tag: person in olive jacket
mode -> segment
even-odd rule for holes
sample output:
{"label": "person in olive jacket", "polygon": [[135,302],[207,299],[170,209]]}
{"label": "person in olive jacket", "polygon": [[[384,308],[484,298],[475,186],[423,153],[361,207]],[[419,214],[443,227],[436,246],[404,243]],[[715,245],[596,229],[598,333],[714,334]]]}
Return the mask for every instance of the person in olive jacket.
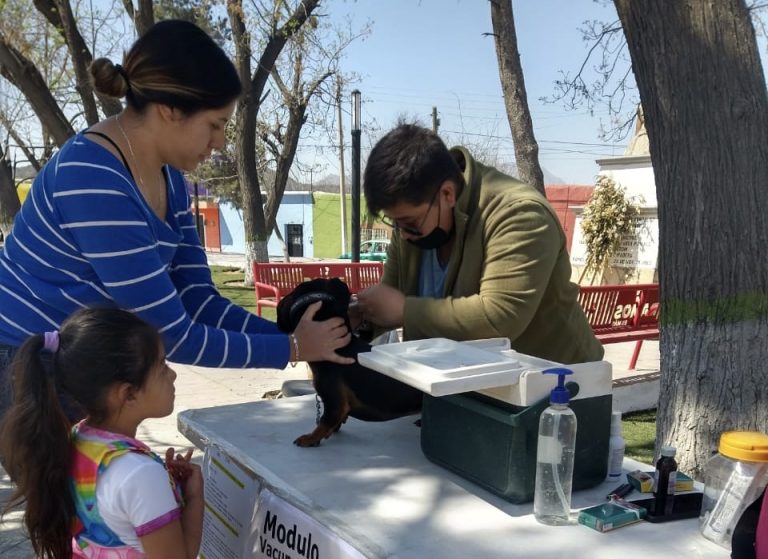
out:
{"label": "person in olive jacket", "polygon": [[601,360],[604,348],[595,337],[577,300],[578,286],[570,281],[571,269],[564,231],[546,198],[530,186],[476,161],[465,147],[448,148],[434,132],[416,125],[403,123],[385,135],[372,149],[364,172],[364,191],[370,215],[383,214],[381,220],[394,228],[381,284],[359,293],[359,315],[379,329],[403,328],[404,340],[441,337],[459,341],[506,336],[515,351],[566,364]]}

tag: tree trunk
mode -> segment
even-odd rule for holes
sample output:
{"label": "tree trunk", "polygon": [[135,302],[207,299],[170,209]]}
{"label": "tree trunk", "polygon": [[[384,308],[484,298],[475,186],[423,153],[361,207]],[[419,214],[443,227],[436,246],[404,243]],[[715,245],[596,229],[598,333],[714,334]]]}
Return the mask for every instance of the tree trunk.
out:
{"label": "tree trunk", "polygon": [[13,171],[6,154],[0,145],[0,230],[4,239],[7,238],[12,226],[14,218],[20,208],[20,204],[13,179]]}
{"label": "tree trunk", "polygon": [[123,7],[128,15],[134,23],[138,36],[143,35],[154,23],[154,19],[153,0],[138,0],[138,11],[134,6],[132,0],[122,0]]}
{"label": "tree trunk", "polygon": [[268,198],[265,210],[266,230],[270,234],[275,228],[277,212],[282,201],[292,165],[294,161],[302,128],[306,120],[306,114],[310,101],[324,81],[333,75],[331,71],[326,72],[311,83],[305,92],[303,83],[300,78],[302,71],[303,55],[299,54],[294,62],[294,80],[293,87],[289,90],[286,86],[276,70],[272,72],[274,81],[282,94],[285,105],[289,107],[289,117],[282,140],[282,150],[273,152],[277,162],[272,195]]}
{"label": "tree trunk", "polygon": [[264,262],[268,260],[267,243],[268,239],[265,217],[257,171],[256,156],[256,129],[257,117],[266,83],[277,58],[288,40],[304,23],[318,4],[320,0],[302,0],[290,18],[279,29],[276,22],[269,36],[252,78],[250,65],[251,51],[250,38],[246,30],[243,8],[241,0],[229,0],[227,4],[236,52],[236,62],[243,85],[243,93],[238,101],[236,115],[236,135],[239,139],[236,146],[236,152],[238,176],[241,185],[246,257],[245,284],[250,285],[253,281],[251,269],[251,261]]}
{"label": "tree trunk", "polygon": [[138,0],[138,18],[136,18],[136,22],[137,32],[139,36],[143,35],[148,29],[154,25],[154,8],[152,0]]}
{"label": "tree trunk", "polygon": [[744,0],[647,0],[614,0],[626,37],[645,115],[658,196],[662,326],[661,333],[661,392],[657,417],[657,446],[670,443],[678,448],[680,468],[697,475],[717,444],[720,433],[728,429],[768,431],[768,394],[764,371],[768,356],[768,295],[768,223],[762,208],[768,207],[768,96],[753,28]]}
{"label": "tree trunk", "polygon": [[543,174],[538,158],[539,149],[535,137],[530,113],[517,43],[512,4],[512,0],[490,0],[492,24],[499,69],[499,73],[508,119],[513,140],[516,163],[520,179],[535,188],[546,197]]}
{"label": "tree trunk", "polygon": [[[122,109],[121,103],[116,99],[101,94],[95,93],[90,79],[89,67],[93,59],[92,54],[78,28],[69,0],[56,0],[56,6],[61,19],[59,25],[57,25],[66,41],[74,69],[77,84],[76,88],[82,100],[88,125],[91,126],[100,121],[94,97],[96,95],[106,116],[118,114]],[[51,4],[43,0],[36,0],[35,4]]]}
{"label": "tree trunk", "polygon": [[53,138],[58,147],[63,145],[75,132],[48,88],[46,83],[36,66],[5,40],[4,36],[0,33],[0,73],[22,92],[43,126]]}
{"label": "tree trunk", "polygon": [[21,137],[15,128],[13,123],[8,119],[6,114],[0,109],[0,123],[8,132],[9,136],[13,139],[17,146],[22,152],[29,163],[36,171],[40,170],[42,166],[32,150]]}
{"label": "tree trunk", "polygon": [[236,53],[235,60],[243,87],[242,93],[238,101],[235,116],[235,136],[238,140],[235,145],[235,156],[237,172],[241,187],[246,262],[245,271],[245,285],[253,285],[251,262],[268,262],[267,242],[264,226],[265,222],[256,162],[254,155],[256,145],[255,138],[256,118],[260,99],[255,95],[251,81],[251,50],[250,39],[246,30],[241,0],[230,0],[227,5]]}
{"label": "tree trunk", "polygon": [[284,146],[281,153],[277,155],[277,164],[275,172],[274,187],[272,195],[268,198],[265,210],[265,217],[267,225],[266,230],[271,232],[275,227],[277,212],[284,195],[291,167],[293,163],[299,140],[301,128],[303,124],[307,107],[305,103],[290,107],[289,119],[286,129]]}

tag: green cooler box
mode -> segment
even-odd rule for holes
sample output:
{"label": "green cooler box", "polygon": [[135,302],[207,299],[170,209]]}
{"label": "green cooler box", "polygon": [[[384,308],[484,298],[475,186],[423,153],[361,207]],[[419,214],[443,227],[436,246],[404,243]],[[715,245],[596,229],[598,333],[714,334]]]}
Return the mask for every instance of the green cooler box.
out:
{"label": "green cooler box", "polygon": [[[514,405],[477,392],[439,397],[425,395],[421,429],[421,447],[427,458],[513,503],[533,501],[539,416],[549,404],[548,395],[529,407]],[[570,405],[577,417],[577,434],[574,464],[573,490],[587,489],[601,483],[606,479],[612,405],[612,397],[609,385],[607,393],[579,397],[580,388],[575,380],[567,383],[572,399]],[[580,376],[576,374],[568,379]]]}
{"label": "green cooler box", "polygon": [[[421,447],[427,458],[513,503],[529,502],[533,500],[539,415],[549,404],[549,393],[558,381],[556,375],[542,375],[541,370],[564,365],[513,352],[507,339],[480,340],[475,342],[456,342],[444,339],[428,339],[376,346],[370,352],[358,355],[360,363],[422,390],[425,394],[421,430]],[[570,404],[578,421],[574,467],[573,490],[585,489],[601,483],[606,479],[612,405],[612,372],[610,363],[602,361],[566,366],[575,372],[566,382],[572,397]]]}

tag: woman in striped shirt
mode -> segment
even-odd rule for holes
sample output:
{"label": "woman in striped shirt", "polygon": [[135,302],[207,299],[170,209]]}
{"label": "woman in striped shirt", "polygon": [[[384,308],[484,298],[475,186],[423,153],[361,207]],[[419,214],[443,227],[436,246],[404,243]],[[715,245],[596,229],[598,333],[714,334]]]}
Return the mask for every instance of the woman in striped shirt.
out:
{"label": "woman in striped shirt", "polygon": [[[258,367],[283,368],[290,360],[323,360],[350,363],[334,351],[348,343],[350,334],[340,318],[319,322],[311,320],[317,307],[310,307],[296,330],[290,335],[280,332],[274,323],[255,316],[221,296],[215,288],[197,232],[182,171],[190,171],[225,143],[224,131],[242,87],[236,69],[220,47],[203,30],[188,22],[171,20],[159,22],[137,40],[119,65],[103,58],[92,62],[91,73],[96,91],[126,100],[125,110],[72,137],[40,171],[0,254],[0,368],[27,336],[57,329],[66,317],[80,308],[95,306],[118,307],[138,314],[161,332],[169,361],[213,367]],[[0,414],[7,405],[8,393],[0,395]],[[8,382],[0,378],[0,392],[7,391]]]}

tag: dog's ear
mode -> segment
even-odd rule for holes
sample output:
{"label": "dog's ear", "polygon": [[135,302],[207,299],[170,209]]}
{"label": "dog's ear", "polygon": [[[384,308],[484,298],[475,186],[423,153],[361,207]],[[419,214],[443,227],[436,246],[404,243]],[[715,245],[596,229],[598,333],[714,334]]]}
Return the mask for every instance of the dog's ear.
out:
{"label": "dog's ear", "polygon": [[277,309],[277,325],[282,331],[289,332],[294,330],[309,305],[320,300],[323,304],[315,316],[315,320],[325,320],[335,316],[346,317],[351,296],[347,285],[338,278],[326,279],[320,278],[301,283],[288,295],[279,302]]}
{"label": "dog's ear", "polygon": [[345,316],[347,313],[351,295],[347,284],[338,278],[333,278],[327,281],[326,289],[333,297],[335,301],[335,309],[337,316]]}
{"label": "dog's ear", "polygon": [[282,331],[287,333],[292,332],[295,327],[290,321],[290,311],[294,297],[294,293],[290,293],[279,301],[276,311],[276,323],[278,328]]}

